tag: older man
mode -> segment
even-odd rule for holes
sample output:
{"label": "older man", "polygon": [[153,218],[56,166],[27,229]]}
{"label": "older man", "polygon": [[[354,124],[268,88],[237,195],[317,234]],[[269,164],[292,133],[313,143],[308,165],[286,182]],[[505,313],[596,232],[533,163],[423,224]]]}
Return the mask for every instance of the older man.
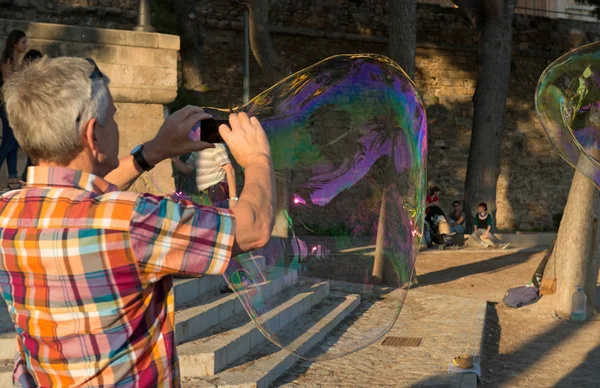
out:
{"label": "older man", "polygon": [[38,166],[30,168],[26,189],[6,193],[0,200],[0,284],[17,332],[17,347],[14,377],[15,384],[23,386],[87,386],[167,387],[179,385],[179,371],[174,336],[174,302],[172,274],[192,275],[221,274],[227,267],[231,256],[266,245],[273,227],[274,179],[268,142],[259,121],[242,113],[230,116],[230,127],[221,126],[220,132],[238,163],[245,169],[246,183],[236,207],[231,210],[202,207],[189,202],[123,191],[143,173],[162,160],[178,155],[213,147],[209,144],[189,141],[188,132],[196,122],[209,116],[198,107],[187,107],[166,119],[155,138],[135,148],[129,156],[118,160],[119,129],[114,119],[116,109],[107,86],[108,80],[91,60],[71,58],[44,58],[13,75],[3,89],[9,117],[17,139]]}

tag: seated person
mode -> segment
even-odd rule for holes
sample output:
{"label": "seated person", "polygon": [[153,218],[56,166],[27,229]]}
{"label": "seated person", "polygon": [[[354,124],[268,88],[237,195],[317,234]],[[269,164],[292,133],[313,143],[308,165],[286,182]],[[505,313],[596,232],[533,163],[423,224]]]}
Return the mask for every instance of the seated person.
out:
{"label": "seated person", "polygon": [[431,208],[435,206],[439,207],[439,199],[441,192],[441,191],[437,186],[433,186],[430,190],[430,194],[426,196],[426,203],[425,214],[428,215],[430,211]]}
{"label": "seated person", "polygon": [[441,191],[437,186],[433,186],[430,190],[429,194],[426,197],[425,220],[424,227],[424,234],[423,236],[426,243],[429,248],[433,248],[433,244],[431,234],[431,224],[432,220],[429,214],[430,210],[435,207],[439,207],[439,198]]}
{"label": "seated person", "polygon": [[486,247],[492,246],[504,249],[508,248],[510,244],[504,243],[491,233],[492,219],[492,215],[487,212],[487,204],[483,202],[478,205],[478,212],[474,220],[474,230],[472,237],[475,241]]}
{"label": "seated person", "polygon": [[462,206],[460,201],[453,201],[453,211],[449,215],[449,222],[451,231],[458,234],[465,234],[464,223],[466,216],[462,210]]}

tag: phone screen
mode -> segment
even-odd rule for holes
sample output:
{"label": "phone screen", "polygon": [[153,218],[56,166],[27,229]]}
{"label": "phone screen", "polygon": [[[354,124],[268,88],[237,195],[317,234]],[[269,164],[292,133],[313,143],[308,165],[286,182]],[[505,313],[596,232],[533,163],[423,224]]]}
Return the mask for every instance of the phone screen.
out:
{"label": "phone screen", "polygon": [[190,130],[189,135],[190,140],[195,141],[199,141],[211,143],[222,143],[224,142],[222,138],[219,133],[218,129],[221,124],[228,124],[228,120],[205,119],[199,122]]}

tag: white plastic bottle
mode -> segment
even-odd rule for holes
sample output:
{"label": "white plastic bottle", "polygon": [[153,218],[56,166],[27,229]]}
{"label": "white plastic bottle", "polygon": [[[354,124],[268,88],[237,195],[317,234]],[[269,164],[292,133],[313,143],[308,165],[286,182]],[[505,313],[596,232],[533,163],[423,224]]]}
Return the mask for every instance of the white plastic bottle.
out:
{"label": "white plastic bottle", "polygon": [[585,321],[587,316],[586,307],[587,309],[587,297],[584,292],[582,288],[577,284],[576,290],[572,297],[571,320],[578,321]]}

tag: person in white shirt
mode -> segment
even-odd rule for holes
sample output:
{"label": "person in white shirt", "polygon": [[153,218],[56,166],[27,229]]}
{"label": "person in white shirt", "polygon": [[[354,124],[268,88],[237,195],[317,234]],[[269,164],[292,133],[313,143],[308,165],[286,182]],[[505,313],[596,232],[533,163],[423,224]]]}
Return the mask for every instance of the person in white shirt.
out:
{"label": "person in white shirt", "polygon": [[179,158],[172,158],[173,164],[184,174],[189,175],[196,171],[196,183],[198,191],[202,193],[201,200],[201,204],[219,207],[227,207],[232,208],[237,201],[237,190],[234,169],[228,155],[227,149],[223,143],[215,143],[215,147],[192,153],[186,162],[182,162]]}

